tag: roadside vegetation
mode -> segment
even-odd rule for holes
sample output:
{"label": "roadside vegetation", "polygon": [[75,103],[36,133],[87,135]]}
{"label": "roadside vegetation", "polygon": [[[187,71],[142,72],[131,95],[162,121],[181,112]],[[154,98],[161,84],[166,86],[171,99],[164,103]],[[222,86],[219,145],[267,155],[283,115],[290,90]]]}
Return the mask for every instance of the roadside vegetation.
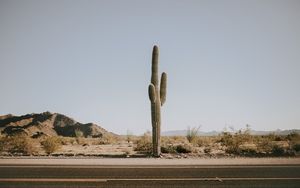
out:
{"label": "roadside vegetation", "polygon": [[45,151],[48,155],[53,153],[59,149],[61,148],[62,143],[61,139],[58,138],[60,137],[56,137],[52,136],[54,137],[49,137],[42,141],[41,144],[43,147]]}
{"label": "roadside vegetation", "polygon": [[[162,157],[171,158],[194,157],[233,157],[237,156],[258,157],[300,156],[300,135],[295,132],[285,135],[278,135],[274,133],[267,135],[251,135],[251,131],[249,127],[241,130],[233,131],[224,131],[217,136],[199,136],[199,127],[188,128],[186,136],[161,136],[161,147]],[[151,132],[147,132],[140,136],[135,136],[129,130],[125,136],[114,136],[108,135],[98,138],[86,137],[78,130],[75,137],[67,137],[55,136],[51,137],[44,135],[31,137],[23,133],[17,134],[12,136],[0,135],[0,155],[5,156],[18,156],[23,155],[28,156],[32,155],[37,156],[49,155],[56,156],[108,156],[135,157],[150,156],[152,151],[152,139]]]}

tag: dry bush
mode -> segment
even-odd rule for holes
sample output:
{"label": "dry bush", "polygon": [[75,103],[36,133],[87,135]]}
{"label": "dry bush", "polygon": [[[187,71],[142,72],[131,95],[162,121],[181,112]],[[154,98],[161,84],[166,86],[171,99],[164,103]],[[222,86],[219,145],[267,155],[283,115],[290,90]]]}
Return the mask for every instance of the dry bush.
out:
{"label": "dry bush", "polygon": [[216,138],[212,136],[201,136],[196,137],[196,138],[194,142],[194,145],[200,147],[204,147],[205,145],[205,147],[209,146],[213,144],[217,141],[217,138]]}
{"label": "dry bush", "polygon": [[292,145],[292,149],[296,152],[300,152],[300,143],[297,143]]}
{"label": "dry bush", "polygon": [[273,145],[272,140],[269,139],[269,137],[261,136],[257,141],[256,146],[257,144],[258,152],[261,153],[266,154],[270,154],[272,151],[272,147]]}
{"label": "dry bush", "polygon": [[162,135],[161,140],[162,145],[166,145],[170,144],[174,145],[183,144],[188,144],[188,142],[185,136],[163,136]]}
{"label": "dry bush", "polygon": [[75,137],[77,144],[82,145],[86,144],[86,143],[83,132],[79,129],[75,129],[74,133],[75,135]]}
{"label": "dry bush", "polygon": [[100,139],[98,143],[98,144],[102,145],[103,144],[116,144],[118,142],[118,138],[110,134],[104,134]]}
{"label": "dry bush", "polygon": [[161,152],[164,153],[177,153],[176,148],[172,145],[162,145],[161,148]]}
{"label": "dry bush", "polygon": [[66,137],[60,136],[62,137],[59,137],[61,141],[61,144],[64,145],[73,145],[77,143],[76,138],[72,137]]}
{"label": "dry bush", "polygon": [[286,152],[285,148],[279,145],[275,144],[273,144],[272,147],[272,155],[277,156],[282,156],[286,154]]}
{"label": "dry bush", "polygon": [[35,141],[31,138],[23,134],[19,134],[14,136],[2,137],[0,139],[0,150],[6,152],[10,153],[14,155],[30,155],[35,154],[37,153],[37,149],[35,146]]}
{"label": "dry bush", "polygon": [[135,151],[138,151],[147,153],[151,153],[152,151],[152,146],[151,137],[149,132],[145,133],[144,134],[144,135],[139,138],[141,139],[136,140],[136,146],[134,148]]}
{"label": "dry bush", "polygon": [[62,143],[60,138],[55,136],[54,136],[46,138],[44,141],[41,142],[41,143],[44,149],[47,154],[50,154],[56,151],[61,148]]}
{"label": "dry bush", "polygon": [[179,153],[191,153],[193,148],[192,147],[191,145],[185,144],[179,144],[181,145],[177,145],[176,148],[176,152]]}
{"label": "dry bush", "polygon": [[175,143],[187,143],[188,141],[186,137],[184,136],[170,136],[171,141],[172,140],[174,140]]}
{"label": "dry bush", "polygon": [[295,142],[300,141],[300,135],[296,132],[292,132],[286,136],[286,139],[290,141],[297,141]]}
{"label": "dry bush", "polygon": [[188,127],[186,137],[189,142],[190,143],[194,143],[195,139],[197,138],[200,127],[191,127],[193,128]]}
{"label": "dry bush", "polygon": [[275,133],[271,133],[267,135],[262,136],[265,138],[271,141],[281,141],[285,140],[284,136],[280,135],[276,135]]}
{"label": "dry bush", "polygon": [[75,132],[75,137],[78,138],[79,137],[83,137],[84,135],[84,134],[81,130],[77,128],[76,130],[75,128],[74,134]]}
{"label": "dry bush", "polygon": [[291,133],[286,137],[289,142],[290,146],[290,147],[293,151],[297,153],[300,152],[300,135],[298,133],[294,132]]}
{"label": "dry bush", "polygon": [[193,147],[189,144],[180,144],[178,145],[162,145],[161,148],[161,152],[164,153],[191,153],[193,151]]}
{"label": "dry bush", "polygon": [[5,137],[1,135],[0,136],[0,152],[3,152],[5,148],[4,145],[5,147]]}
{"label": "dry bush", "polygon": [[[221,133],[219,142],[227,148],[226,151],[228,153],[236,154],[238,155],[243,154],[248,151],[246,149],[246,151],[241,148],[240,146],[246,143],[253,143],[254,140],[252,135],[250,135],[250,130],[248,129],[244,130],[246,131],[240,130],[235,133],[225,132],[223,132]],[[251,153],[253,152],[252,150]]]}
{"label": "dry bush", "polygon": [[163,136],[161,139],[161,152],[164,153],[188,153],[192,152],[192,145],[190,144],[185,136]]}

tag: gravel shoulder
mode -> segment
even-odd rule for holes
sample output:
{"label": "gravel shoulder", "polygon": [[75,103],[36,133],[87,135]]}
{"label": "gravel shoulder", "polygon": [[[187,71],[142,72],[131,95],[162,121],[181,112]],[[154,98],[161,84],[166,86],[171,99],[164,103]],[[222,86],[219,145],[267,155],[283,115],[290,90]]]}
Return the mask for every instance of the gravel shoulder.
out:
{"label": "gravel shoulder", "polygon": [[17,158],[0,158],[0,165],[122,165],[126,166],[131,165],[300,165],[300,158],[218,158],[188,159],[177,159],[143,158],[89,158],[24,158],[21,157]]}

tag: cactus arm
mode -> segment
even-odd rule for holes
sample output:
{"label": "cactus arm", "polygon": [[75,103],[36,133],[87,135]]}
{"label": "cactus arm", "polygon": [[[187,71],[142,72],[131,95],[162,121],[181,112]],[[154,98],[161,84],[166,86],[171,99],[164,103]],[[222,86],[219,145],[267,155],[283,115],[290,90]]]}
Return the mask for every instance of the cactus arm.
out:
{"label": "cactus arm", "polygon": [[166,92],[167,84],[167,75],[164,71],[161,76],[160,89],[160,95],[161,105],[162,107],[165,102],[166,100],[166,96],[167,90]]}
{"label": "cactus arm", "polygon": [[148,88],[149,100],[150,98],[151,103],[155,103],[156,100],[155,87],[153,84],[150,84]]}

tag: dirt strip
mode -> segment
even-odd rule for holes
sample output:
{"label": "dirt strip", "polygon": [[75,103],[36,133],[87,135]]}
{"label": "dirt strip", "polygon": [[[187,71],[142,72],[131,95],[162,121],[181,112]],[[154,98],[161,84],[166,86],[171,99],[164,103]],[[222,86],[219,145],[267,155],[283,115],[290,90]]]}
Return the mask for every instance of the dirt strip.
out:
{"label": "dirt strip", "polygon": [[97,158],[0,158],[0,165],[62,165],[300,165],[300,158],[221,158],[189,159],[175,159],[137,158],[105,158],[101,159]]}

